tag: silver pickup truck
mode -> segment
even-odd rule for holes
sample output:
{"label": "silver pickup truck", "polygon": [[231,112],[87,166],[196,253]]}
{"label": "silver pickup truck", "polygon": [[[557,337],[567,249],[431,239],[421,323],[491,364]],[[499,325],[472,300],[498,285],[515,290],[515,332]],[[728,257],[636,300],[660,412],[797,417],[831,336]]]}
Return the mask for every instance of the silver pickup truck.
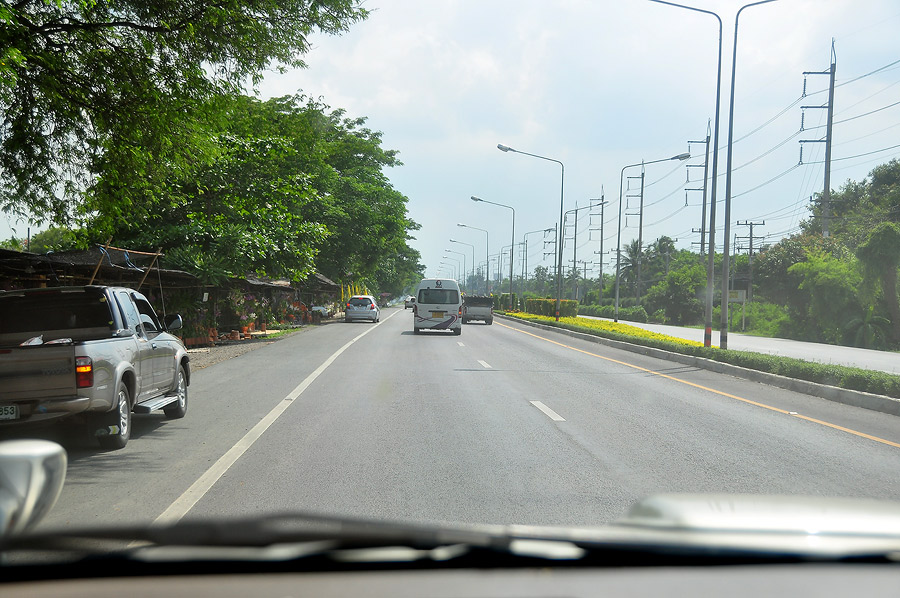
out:
{"label": "silver pickup truck", "polygon": [[0,428],[65,418],[86,423],[104,449],[123,449],[131,436],[132,412],[145,413],[161,408],[168,418],[183,418],[187,409],[187,390],[190,380],[189,358],[181,341],[168,332],[182,326],[181,315],[172,315],[162,324],[146,297],[134,290],[120,287],[84,286],[47,288],[0,292]]}
{"label": "silver pickup truck", "polygon": [[467,295],[463,297],[463,305],[462,320],[463,324],[467,324],[472,321],[479,320],[484,322],[488,325],[491,325],[493,321],[493,297],[489,296],[479,296]]}

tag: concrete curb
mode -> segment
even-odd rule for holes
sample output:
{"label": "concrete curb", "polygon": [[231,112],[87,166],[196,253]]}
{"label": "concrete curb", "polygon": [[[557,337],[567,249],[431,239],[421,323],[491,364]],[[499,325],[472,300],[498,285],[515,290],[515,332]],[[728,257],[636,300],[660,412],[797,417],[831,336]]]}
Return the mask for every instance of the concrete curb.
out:
{"label": "concrete curb", "polygon": [[741,378],[817,397],[831,401],[898,416],[900,416],[900,399],[806,381],[746,368],[705,358],[682,354],[606,338],[511,317],[495,314],[495,317],[517,322],[543,330],[556,332],[564,335],[626,351],[679,363]]}

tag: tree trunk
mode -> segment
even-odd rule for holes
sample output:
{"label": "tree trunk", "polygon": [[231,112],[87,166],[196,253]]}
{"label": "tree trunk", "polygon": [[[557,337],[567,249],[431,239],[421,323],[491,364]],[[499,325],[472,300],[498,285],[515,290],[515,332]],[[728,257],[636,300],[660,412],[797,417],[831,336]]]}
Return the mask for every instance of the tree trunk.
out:
{"label": "tree trunk", "polygon": [[886,268],[882,278],[882,283],[883,293],[891,316],[892,330],[892,337],[895,342],[900,342],[900,298],[898,298],[898,290],[897,286],[898,280],[898,271],[896,265],[891,265]]}

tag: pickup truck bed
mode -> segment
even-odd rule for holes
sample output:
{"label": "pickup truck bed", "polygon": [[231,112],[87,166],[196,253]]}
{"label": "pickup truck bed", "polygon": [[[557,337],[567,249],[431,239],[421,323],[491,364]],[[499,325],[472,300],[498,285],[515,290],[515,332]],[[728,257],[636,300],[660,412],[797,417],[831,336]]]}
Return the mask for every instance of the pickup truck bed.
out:
{"label": "pickup truck bed", "polygon": [[104,448],[123,448],[130,435],[132,411],[147,411],[148,406],[162,408],[169,417],[183,417],[186,411],[190,371],[188,356],[181,341],[167,332],[181,326],[181,316],[173,316],[167,324],[161,323],[146,298],[134,290],[118,287],[88,286],[0,292],[0,427],[42,423],[68,418],[88,424]]}

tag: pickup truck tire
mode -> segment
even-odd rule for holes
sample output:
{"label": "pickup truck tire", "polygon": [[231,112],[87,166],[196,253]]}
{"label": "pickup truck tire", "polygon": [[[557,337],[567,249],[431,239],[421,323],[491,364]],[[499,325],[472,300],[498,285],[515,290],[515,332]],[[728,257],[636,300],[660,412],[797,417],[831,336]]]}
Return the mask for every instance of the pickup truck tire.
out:
{"label": "pickup truck tire", "polygon": [[98,421],[102,427],[117,426],[120,433],[97,436],[101,448],[108,450],[118,450],[124,448],[129,440],[132,426],[132,415],[129,391],[126,385],[120,381],[117,392],[118,403],[117,408],[108,413],[102,414]]}
{"label": "pickup truck tire", "polygon": [[175,391],[179,399],[162,409],[167,419],[179,419],[184,417],[187,410],[188,392],[185,372],[183,366],[179,366],[176,379]]}

